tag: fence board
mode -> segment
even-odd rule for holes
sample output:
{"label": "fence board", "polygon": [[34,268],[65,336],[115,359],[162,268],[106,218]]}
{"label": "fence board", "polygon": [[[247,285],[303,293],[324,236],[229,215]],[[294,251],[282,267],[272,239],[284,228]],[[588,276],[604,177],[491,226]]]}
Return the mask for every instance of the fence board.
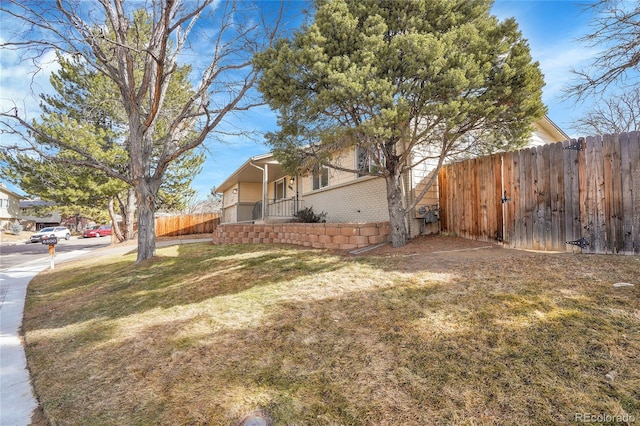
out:
{"label": "fence board", "polygon": [[634,249],[634,254],[640,254],[640,165],[640,132],[633,132],[630,134],[629,147],[629,163],[632,167],[631,176],[631,181],[630,185],[632,193],[632,229]]}
{"label": "fence board", "polygon": [[504,218],[504,211],[502,199],[504,188],[504,179],[503,160],[502,156],[493,156],[494,180],[493,188],[495,189],[494,192],[492,202],[496,213],[493,225],[495,229],[495,236],[498,241],[504,241],[504,228],[503,224]]}
{"label": "fence board", "polygon": [[525,180],[528,184],[526,184],[524,221],[526,233],[525,236],[525,247],[536,248],[535,240],[535,227],[537,215],[536,205],[537,195],[537,184],[536,180],[537,172],[536,168],[537,160],[536,162],[537,152],[533,149],[529,149],[525,158]]}
{"label": "fence board", "polygon": [[[549,250],[580,251],[579,247],[567,243],[584,238],[590,243],[581,251],[587,253],[640,253],[640,132],[633,132],[628,134],[586,138],[501,154],[450,165],[444,167],[440,190],[442,222],[445,230],[466,238],[501,241],[510,247]],[[511,202],[501,203],[506,191]],[[576,144],[583,149],[575,150]]]}
{"label": "fence board", "polygon": [[564,192],[565,198],[564,202],[565,210],[565,236],[563,240],[565,242],[564,251],[577,252],[581,250],[574,245],[571,245],[566,242],[577,240],[581,237],[580,214],[580,188],[578,172],[579,166],[579,151],[570,148],[571,144],[575,144],[579,142],[575,139],[571,141],[566,141],[562,143],[563,151],[563,158],[565,166],[566,175],[564,181]]}
{"label": "fence board", "polygon": [[593,239],[591,244],[595,246],[595,253],[606,253],[606,233],[605,188],[604,183],[605,179],[604,172],[604,157],[603,142],[601,137],[597,135],[594,139],[593,159],[595,166],[595,180],[594,184],[595,194],[595,203],[596,215],[595,224],[592,235]]}
{"label": "fence board", "polygon": [[502,161],[503,179],[502,194],[506,199],[502,206],[503,216],[502,220],[503,232],[503,242],[513,248],[514,241],[513,240],[515,232],[515,219],[514,215],[515,211],[515,194],[517,190],[517,180],[513,178],[517,173],[518,162],[513,152],[508,152],[501,157]]}
{"label": "fence board", "polygon": [[564,165],[562,148],[562,144],[557,143],[549,145],[550,151],[550,198],[551,226],[548,249],[555,251],[564,250],[564,225],[563,221],[564,217]]}
{"label": "fence board", "polygon": [[632,180],[631,171],[631,138],[629,134],[622,134],[619,139],[620,141],[620,158],[621,162],[620,167],[621,180],[622,216],[622,235],[623,233],[622,250],[623,253],[633,253],[634,249],[633,226],[633,193],[631,184]]}

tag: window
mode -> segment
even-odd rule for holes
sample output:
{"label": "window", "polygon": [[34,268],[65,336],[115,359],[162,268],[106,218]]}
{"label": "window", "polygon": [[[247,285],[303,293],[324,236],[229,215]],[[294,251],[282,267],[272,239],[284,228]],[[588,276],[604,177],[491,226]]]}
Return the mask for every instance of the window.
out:
{"label": "window", "polygon": [[322,166],[314,169],[312,176],[313,186],[311,187],[315,190],[329,186],[328,185],[329,175],[329,171],[327,167],[322,167]]}
{"label": "window", "polygon": [[284,178],[280,180],[279,180],[274,183],[274,201],[281,200],[285,198],[286,196],[286,187],[285,180]]}
{"label": "window", "polygon": [[9,200],[7,199],[0,199],[0,208],[8,208],[9,206]]}
{"label": "window", "polygon": [[[356,157],[357,163],[358,177],[367,176],[377,171],[378,167],[371,157],[370,153],[365,149],[360,147],[356,147]],[[384,157],[380,160],[384,161]]]}

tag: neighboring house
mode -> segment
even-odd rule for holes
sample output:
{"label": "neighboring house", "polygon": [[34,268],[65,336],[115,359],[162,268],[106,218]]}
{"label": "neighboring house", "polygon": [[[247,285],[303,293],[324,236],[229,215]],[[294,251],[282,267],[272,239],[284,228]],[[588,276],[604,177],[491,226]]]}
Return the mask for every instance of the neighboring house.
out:
{"label": "neighboring house", "polygon": [[20,213],[19,218],[25,230],[33,231],[37,231],[43,228],[53,226],[57,226],[61,225],[61,218],[58,212],[54,211],[44,215],[40,215],[37,213],[38,209],[53,206],[55,203],[39,200],[24,200],[20,202]]}
{"label": "neighboring house", "polygon": [[20,201],[26,198],[6,188],[4,184],[0,183],[0,229],[7,230],[10,223],[18,220],[20,213]]}
{"label": "neighboring house", "polygon": [[[251,157],[215,190],[223,195],[221,223],[263,223],[291,221],[298,210],[311,206],[316,213],[327,212],[326,222],[383,222],[389,220],[388,205],[386,197],[386,184],[384,178],[341,171],[329,168],[323,168],[308,176],[302,177],[286,175],[272,153]],[[408,227],[411,236],[438,231],[437,216],[428,212],[437,211],[438,196],[437,181],[409,216]],[[546,116],[534,124],[534,129],[529,146],[561,141],[570,139]],[[404,176],[406,205],[421,191],[433,170],[433,166],[423,165]],[[355,148],[341,155],[340,162],[349,168],[360,170],[371,167]]]}

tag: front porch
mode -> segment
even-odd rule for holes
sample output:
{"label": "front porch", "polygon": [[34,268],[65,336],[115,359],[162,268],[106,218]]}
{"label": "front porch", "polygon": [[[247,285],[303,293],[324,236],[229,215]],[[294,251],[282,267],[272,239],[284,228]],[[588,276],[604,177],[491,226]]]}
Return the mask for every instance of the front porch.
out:
{"label": "front porch", "polygon": [[293,221],[297,212],[302,208],[299,196],[299,183],[295,177],[287,175],[282,169],[280,164],[273,158],[272,154],[267,154],[260,156],[252,157],[231,176],[217,188],[217,192],[223,194],[223,212],[220,223],[281,223]]}

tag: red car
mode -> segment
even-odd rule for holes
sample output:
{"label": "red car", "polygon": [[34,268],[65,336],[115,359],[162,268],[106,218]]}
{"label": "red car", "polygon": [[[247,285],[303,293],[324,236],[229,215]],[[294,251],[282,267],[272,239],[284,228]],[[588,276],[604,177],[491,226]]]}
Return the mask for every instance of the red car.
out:
{"label": "red car", "polygon": [[88,229],[83,232],[83,237],[86,238],[95,237],[110,236],[112,232],[112,228],[111,225],[97,225]]}

